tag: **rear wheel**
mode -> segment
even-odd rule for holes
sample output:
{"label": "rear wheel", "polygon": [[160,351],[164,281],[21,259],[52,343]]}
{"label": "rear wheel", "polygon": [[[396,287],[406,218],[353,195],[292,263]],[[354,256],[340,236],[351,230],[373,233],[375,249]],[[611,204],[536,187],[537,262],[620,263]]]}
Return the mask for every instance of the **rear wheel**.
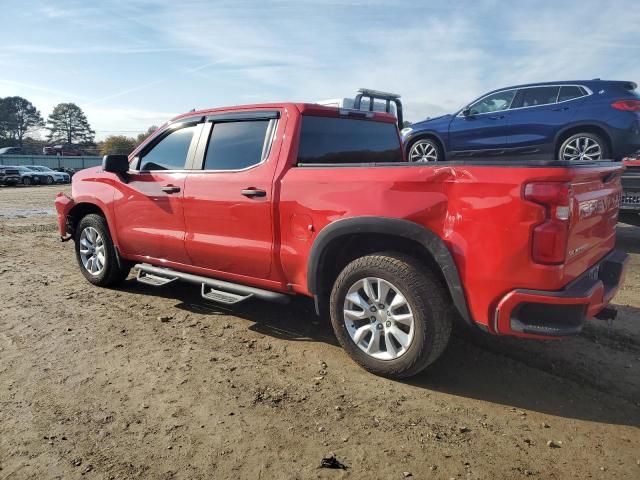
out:
{"label": "rear wheel", "polygon": [[419,139],[412,143],[408,155],[409,162],[434,162],[443,160],[443,155],[437,142],[431,139],[423,138],[424,139]]}
{"label": "rear wheel", "polygon": [[100,214],[89,214],[81,219],[75,231],[75,245],[77,261],[84,276],[90,283],[100,286],[109,286],[119,283],[128,276],[130,269],[128,264],[119,265],[115,247],[112,242],[106,221]]}
{"label": "rear wheel", "polygon": [[372,373],[393,378],[403,378],[417,374],[437,359],[445,349],[451,332],[453,316],[447,301],[447,293],[439,280],[429,271],[416,267],[417,260],[404,255],[395,253],[380,253],[359,258],[348,264],[338,277],[333,287],[330,303],[332,325],[340,344],[357,363]]}
{"label": "rear wheel", "polygon": [[608,158],[609,154],[606,142],[598,135],[586,132],[572,135],[563,142],[559,150],[559,160],[568,161],[597,161]]}

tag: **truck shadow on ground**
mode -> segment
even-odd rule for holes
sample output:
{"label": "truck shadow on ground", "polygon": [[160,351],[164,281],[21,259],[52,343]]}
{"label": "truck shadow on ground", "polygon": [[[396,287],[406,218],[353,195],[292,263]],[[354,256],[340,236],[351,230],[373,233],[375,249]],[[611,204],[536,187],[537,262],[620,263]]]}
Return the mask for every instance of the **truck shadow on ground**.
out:
{"label": "truck shadow on ground", "polygon": [[[606,394],[600,389],[553,370],[553,362],[561,362],[562,358],[549,357],[531,364],[519,361],[528,354],[525,343],[509,342],[506,347],[502,339],[484,334],[476,335],[461,330],[454,335],[443,357],[417,377],[400,382],[414,387],[482,401],[564,417],[611,424],[610,423],[640,427],[640,408],[628,399]],[[322,342],[340,348],[328,320],[321,320],[315,315],[312,302],[303,298],[293,298],[289,305],[279,305],[257,301],[250,301],[231,308],[222,307],[202,299],[194,287],[184,284],[158,289],[129,281],[125,287],[128,292],[174,298],[179,301],[175,308],[194,313],[232,316],[252,322],[248,330],[287,341]],[[548,369],[540,366],[546,363],[550,365]],[[351,361],[344,355],[344,362]]]}

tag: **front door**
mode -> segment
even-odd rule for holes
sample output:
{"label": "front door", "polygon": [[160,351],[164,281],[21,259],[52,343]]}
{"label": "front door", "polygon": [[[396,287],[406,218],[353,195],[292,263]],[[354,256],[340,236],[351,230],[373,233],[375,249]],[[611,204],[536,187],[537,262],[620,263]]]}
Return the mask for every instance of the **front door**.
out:
{"label": "front door", "polygon": [[449,131],[450,144],[449,149],[453,157],[463,156],[470,152],[474,154],[478,151],[506,148],[507,143],[506,127],[507,123],[507,111],[515,94],[515,90],[507,90],[488,95],[467,107],[466,116],[461,113],[454,117],[450,124]]}
{"label": "front door", "polygon": [[148,257],[150,261],[166,261],[185,264],[190,264],[185,247],[185,228],[183,202],[186,174],[186,165],[191,145],[197,142],[196,134],[202,126],[185,123],[169,129],[148,147],[140,156],[136,170],[130,172],[127,179],[118,185],[114,200],[114,206],[120,251],[125,255]]}
{"label": "front door", "polygon": [[277,154],[271,143],[279,123],[277,111],[263,112],[248,112],[232,120],[211,118],[204,126],[194,164],[201,162],[201,171],[191,173],[186,180],[184,203],[184,211],[186,231],[186,250],[194,266],[207,269],[220,276],[239,280],[243,277],[257,278],[267,280],[276,278],[273,269],[274,222],[273,213],[273,192],[272,188],[277,158]]}

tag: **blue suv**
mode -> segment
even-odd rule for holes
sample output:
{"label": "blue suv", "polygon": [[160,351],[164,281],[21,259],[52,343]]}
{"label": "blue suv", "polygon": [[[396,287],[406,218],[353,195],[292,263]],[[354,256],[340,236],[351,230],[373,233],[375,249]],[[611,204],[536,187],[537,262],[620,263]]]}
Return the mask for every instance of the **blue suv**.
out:
{"label": "blue suv", "polygon": [[455,113],[418,122],[401,131],[409,161],[463,160],[467,158],[491,158],[524,156],[565,160],[598,160],[607,158],[620,159],[640,149],[640,95],[634,90],[638,87],[634,82],[595,80],[584,81],[563,81],[514,86],[489,92]]}

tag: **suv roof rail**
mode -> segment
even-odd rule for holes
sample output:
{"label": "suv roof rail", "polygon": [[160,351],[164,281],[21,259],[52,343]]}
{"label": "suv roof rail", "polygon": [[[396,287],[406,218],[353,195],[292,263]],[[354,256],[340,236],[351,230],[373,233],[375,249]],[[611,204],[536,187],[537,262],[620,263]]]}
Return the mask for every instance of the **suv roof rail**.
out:
{"label": "suv roof rail", "polygon": [[385,101],[385,111],[390,114],[391,110],[391,102],[395,103],[398,123],[399,128],[402,128],[403,120],[403,112],[399,94],[364,88],[360,88],[357,93],[354,103],[354,110],[360,110],[363,98],[369,99],[369,110],[374,111],[374,100],[381,100]]}

